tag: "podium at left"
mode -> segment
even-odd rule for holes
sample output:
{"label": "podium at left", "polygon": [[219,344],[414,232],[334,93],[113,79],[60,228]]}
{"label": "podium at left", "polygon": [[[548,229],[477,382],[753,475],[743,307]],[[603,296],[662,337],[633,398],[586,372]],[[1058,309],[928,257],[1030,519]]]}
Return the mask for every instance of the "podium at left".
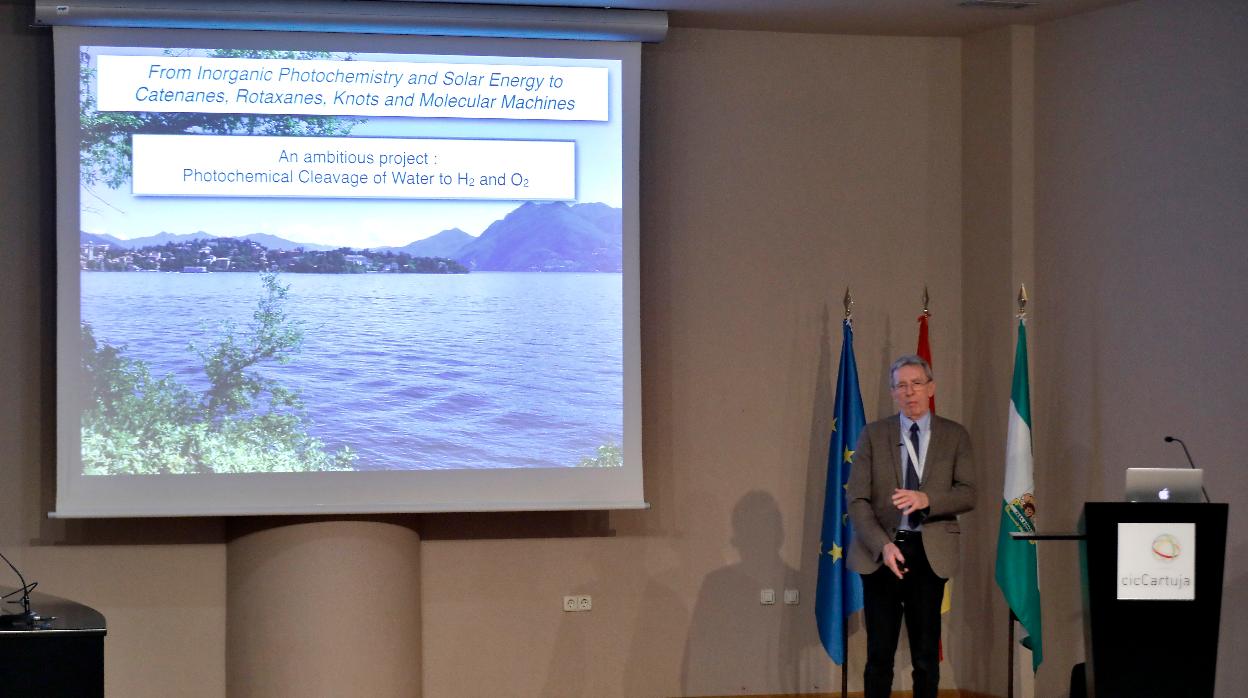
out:
{"label": "podium at left", "polygon": [[[16,698],[58,696],[91,697],[104,697],[104,639],[106,632],[105,618],[100,613],[85,605],[46,594],[36,592],[31,594],[31,605],[44,620],[28,625],[21,622],[14,627],[0,627],[0,695]],[[9,589],[0,588],[0,595],[8,594]]]}

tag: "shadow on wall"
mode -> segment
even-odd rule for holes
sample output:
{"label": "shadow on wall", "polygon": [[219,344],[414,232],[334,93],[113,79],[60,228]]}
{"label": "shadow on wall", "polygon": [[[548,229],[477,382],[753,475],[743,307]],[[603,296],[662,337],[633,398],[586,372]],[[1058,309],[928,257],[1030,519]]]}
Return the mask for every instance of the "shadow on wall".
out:
{"label": "shadow on wall", "polygon": [[[767,492],[751,491],[735,505],[732,516],[732,545],[739,551],[740,561],[710,572],[702,583],[691,620],[682,673],[682,692],[686,696],[773,693],[798,691],[799,655],[793,617],[806,612],[808,605],[786,606],[783,602],[783,589],[798,589],[798,572],[784,563],[779,553],[784,537],[782,516],[776,500]],[[774,605],[760,604],[761,589],[773,589],[777,597]]]}
{"label": "shadow on wall", "polygon": [[625,539],[603,539],[588,547],[589,575],[569,592],[592,597],[593,613],[564,612],[560,618],[553,649],[540,694],[543,698],[580,698],[584,696],[639,698],[668,696],[680,669],[679,638],[673,636],[673,629],[683,628],[688,619],[688,608],[679,594],[661,580],[681,577],[673,556],[646,563],[646,556],[636,554],[636,541]]}
{"label": "shadow on wall", "polygon": [[[1121,500],[1121,491],[1111,493],[1121,472],[1119,463],[1106,461],[1106,452],[1115,452],[1106,439],[1104,377],[1100,361],[1085,358],[1105,356],[1099,323],[1089,322],[1085,330],[1074,335],[1060,347],[1033,355],[1033,443],[1037,458],[1035,464],[1036,493],[1042,507],[1037,526],[1043,530],[1059,532],[1078,531],[1085,502]],[[1051,544],[1040,549],[1038,558],[1046,656],[1035,678],[1036,695],[1068,696],[1072,666],[1087,660],[1082,579],[1086,576],[1078,545]],[[1100,303],[1096,295],[1087,302]]]}
{"label": "shadow on wall", "polygon": [[[992,694],[1004,693],[1007,653],[1008,612],[1002,593],[995,580],[995,559],[1004,481],[1003,461],[1011,387],[1012,368],[1000,365],[1006,351],[999,350],[996,341],[1001,334],[995,324],[978,320],[974,330],[964,333],[964,347],[976,349],[964,393],[963,423],[972,435],[975,451],[977,497],[975,510],[962,516],[962,567],[952,583],[950,612],[942,617],[945,657],[942,674],[954,677],[953,685],[980,690]],[[940,372],[933,368],[939,384]],[[1013,353],[1014,345],[1010,343],[1008,351]]]}

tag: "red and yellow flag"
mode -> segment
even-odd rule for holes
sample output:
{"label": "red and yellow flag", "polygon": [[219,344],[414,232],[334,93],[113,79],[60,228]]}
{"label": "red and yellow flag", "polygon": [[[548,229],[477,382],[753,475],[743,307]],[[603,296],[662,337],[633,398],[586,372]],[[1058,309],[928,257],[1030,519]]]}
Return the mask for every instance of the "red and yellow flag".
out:
{"label": "red and yellow flag", "polygon": [[[933,366],[929,332],[929,315],[926,310],[918,318],[919,327],[918,342],[916,354],[927,362],[929,366]],[[945,614],[951,610],[951,585],[946,583],[940,613]],[[936,411],[934,394],[929,399],[929,408],[933,415]],[[943,641],[940,648],[940,660],[943,661]]]}

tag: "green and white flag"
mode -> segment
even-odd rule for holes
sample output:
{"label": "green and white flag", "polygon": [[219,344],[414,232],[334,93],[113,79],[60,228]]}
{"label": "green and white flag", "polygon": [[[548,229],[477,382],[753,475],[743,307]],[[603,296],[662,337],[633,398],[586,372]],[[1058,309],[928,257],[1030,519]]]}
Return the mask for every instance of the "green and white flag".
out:
{"label": "green and white flag", "polygon": [[1006,448],[1004,493],[995,571],[995,578],[1011,611],[1028,633],[1021,643],[1032,651],[1033,672],[1043,660],[1040,599],[1038,584],[1036,547],[1035,541],[1012,540],[1009,533],[1017,531],[1034,532],[1035,502],[1026,335],[1024,322],[1020,319],[1013,376]]}

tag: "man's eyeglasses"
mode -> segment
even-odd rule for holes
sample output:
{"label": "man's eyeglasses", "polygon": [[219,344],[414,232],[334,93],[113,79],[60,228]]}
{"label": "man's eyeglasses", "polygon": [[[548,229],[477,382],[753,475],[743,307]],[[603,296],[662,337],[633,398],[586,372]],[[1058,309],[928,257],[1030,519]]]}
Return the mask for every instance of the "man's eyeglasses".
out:
{"label": "man's eyeglasses", "polygon": [[896,391],[904,394],[910,392],[911,390],[918,391],[932,381],[928,380],[924,380],[922,381],[901,382],[894,385],[893,388]]}

